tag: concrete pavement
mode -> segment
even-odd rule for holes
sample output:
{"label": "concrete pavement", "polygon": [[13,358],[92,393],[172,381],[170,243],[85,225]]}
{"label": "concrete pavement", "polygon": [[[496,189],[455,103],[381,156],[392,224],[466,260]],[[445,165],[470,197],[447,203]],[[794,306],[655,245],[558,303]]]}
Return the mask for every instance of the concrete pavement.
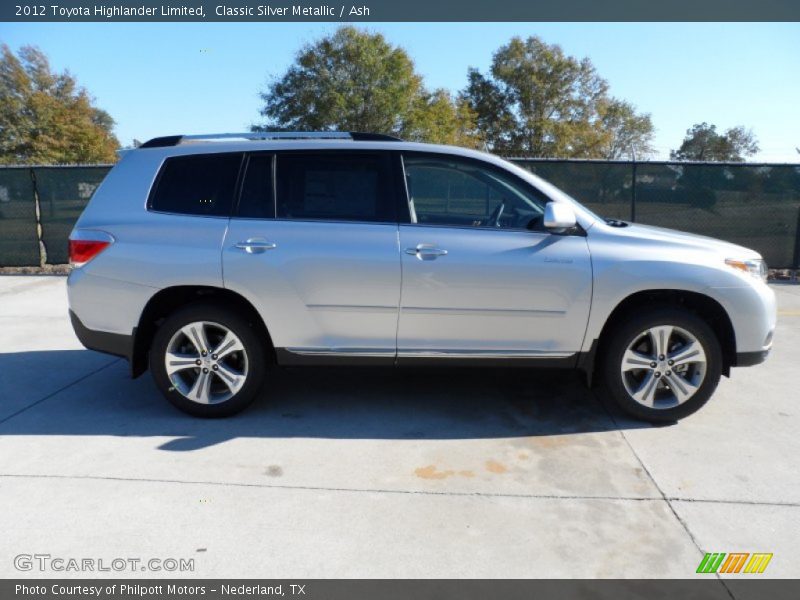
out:
{"label": "concrete pavement", "polygon": [[274,372],[272,386],[250,410],[229,420],[203,421],[180,414],[162,399],[148,375],[130,381],[124,361],[84,350],[70,330],[63,277],[1,277],[0,294],[0,577],[115,575],[111,573],[20,573],[12,558],[21,553],[112,559],[118,557],[194,559],[194,572],[147,572],[145,576],[242,577],[692,577],[704,552],[773,552],[765,577],[800,577],[800,451],[798,395],[794,381],[800,356],[800,286],[775,286],[781,311],[772,357],[760,367],[735,370],[701,412],[673,426],[654,427],[630,420],[603,404],[571,374],[448,370],[287,370]]}

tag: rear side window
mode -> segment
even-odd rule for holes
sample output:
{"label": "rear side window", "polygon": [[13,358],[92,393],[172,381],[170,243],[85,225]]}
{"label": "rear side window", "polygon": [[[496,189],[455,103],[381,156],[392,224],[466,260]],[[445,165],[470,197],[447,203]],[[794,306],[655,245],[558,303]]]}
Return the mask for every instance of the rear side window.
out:
{"label": "rear side window", "polygon": [[391,185],[390,157],[388,153],[336,153],[323,153],[279,154],[277,158],[277,214],[278,218],[351,221],[384,222],[395,222],[395,208]]}
{"label": "rear side window", "polygon": [[156,211],[194,215],[217,216],[230,216],[237,180],[243,154],[237,153],[172,157],[166,160],[151,195],[148,207]]}

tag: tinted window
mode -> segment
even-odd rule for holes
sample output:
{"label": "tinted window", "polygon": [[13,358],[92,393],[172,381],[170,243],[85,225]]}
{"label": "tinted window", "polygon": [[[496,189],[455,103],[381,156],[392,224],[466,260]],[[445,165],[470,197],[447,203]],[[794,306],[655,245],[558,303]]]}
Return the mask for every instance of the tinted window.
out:
{"label": "tinted window", "polygon": [[274,198],[272,168],[273,155],[256,154],[250,156],[248,161],[237,213],[239,217],[258,218],[274,218]]}
{"label": "tinted window", "polygon": [[242,156],[241,154],[217,154],[174,157],[166,160],[150,199],[149,206],[153,210],[176,213],[198,215],[229,216]]}
{"label": "tinted window", "polygon": [[394,207],[390,184],[389,153],[335,153],[315,154],[285,154],[277,156],[277,187],[278,193],[277,214],[278,218],[340,220],[351,221],[394,221]]}
{"label": "tinted window", "polygon": [[539,229],[546,201],[526,184],[499,169],[473,161],[441,156],[405,155],[404,162],[410,204],[417,223],[424,224],[517,229]]}

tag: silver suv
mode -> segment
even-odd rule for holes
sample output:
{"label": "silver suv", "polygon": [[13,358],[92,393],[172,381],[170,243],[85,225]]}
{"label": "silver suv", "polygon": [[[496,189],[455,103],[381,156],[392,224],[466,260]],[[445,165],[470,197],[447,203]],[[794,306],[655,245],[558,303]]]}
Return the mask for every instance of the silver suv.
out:
{"label": "silver suv", "polygon": [[403,142],[387,136],[358,133],[259,133],[155,138],[125,155],[98,189],[70,235],[71,273],[68,282],[70,312],[75,332],[86,347],[127,358],[134,378],[150,368],[157,386],[171,403],[193,416],[216,417],[234,414],[252,402],[269,376],[268,365],[456,365],[571,368],[581,371],[632,416],[652,421],[673,421],[693,413],[706,402],[731,367],[762,363],[771,347],[776,318],[775,296],[766,283],[766,265],[755,251],[712,239],[599,217],[547,182],[495,156],[460,148]]}

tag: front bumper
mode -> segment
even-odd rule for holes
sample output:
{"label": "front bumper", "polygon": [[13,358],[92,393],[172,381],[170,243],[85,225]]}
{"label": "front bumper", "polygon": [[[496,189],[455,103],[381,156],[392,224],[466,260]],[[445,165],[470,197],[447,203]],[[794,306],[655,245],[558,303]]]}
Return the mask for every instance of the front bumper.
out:
{"label": "front bumper", "polygon": [[765,284],[759,282],[752,285],[736,287],[708,287],[706,291],[722,305],[729,317],[733,327],[736,345],[736,366],[749,366],[761,363],[766,359],[772,346],[772,338],[775,330],[777,318],[777,307],[774,291]]}
{"label": "front bumper", "polygon": [[758,365],[765,362],[771,350],[769,349],[753,352],[741,352],[736,354],[736,364],[732,366],[742,367]]}

